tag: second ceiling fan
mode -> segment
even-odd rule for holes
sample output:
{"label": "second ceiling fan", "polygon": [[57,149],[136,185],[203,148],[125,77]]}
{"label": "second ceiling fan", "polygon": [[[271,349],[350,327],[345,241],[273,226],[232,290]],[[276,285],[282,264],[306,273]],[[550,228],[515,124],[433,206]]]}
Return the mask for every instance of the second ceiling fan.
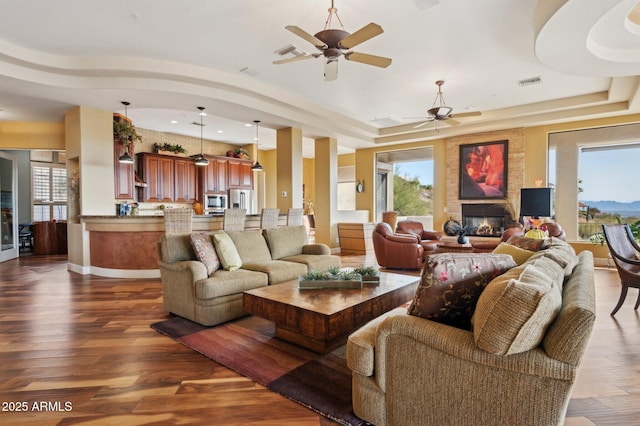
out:
{"label": "second ceiling fan", "polygon": [[[328,10],[329,14],[323,30],[313,35],[297,26],[291,25],[285,27],[286,29],[314,45],[321,52],[274,61],[273,64],[281,64],[323,56],[326,60],[324,69],[325,81],[332,81],[337,78],[338,66],[338,59],[342,56],[347,60],[384,68],[388,67],[393,61],[389,58],[350,51],[350,49],[382,33],[383,29],[378,24],[370,23],[352,34],[345,31],[332,0],[331,6]],[[338,21],[342,29],[330,29],[331,22],[334,15]]]}
{"label": "second ceiling fan", "polygon": [[[427,110],[427,120],[415,126],[414,128],[419,128],[434,121],[438,124],[440,122],[445,120],[448,125],[455,126],[462,124],[452,117],[453,108],[446,106],[442,93],[442,85],[444,84],[444,80],[439,80],[434,83],[438,86],[438,91],[432,107]],[[458,118],[477,116],[481,115],[481,112],[474,111],[465,113],[457,114],[454,116]],[[418,119],[423,117],[414,117]]]}

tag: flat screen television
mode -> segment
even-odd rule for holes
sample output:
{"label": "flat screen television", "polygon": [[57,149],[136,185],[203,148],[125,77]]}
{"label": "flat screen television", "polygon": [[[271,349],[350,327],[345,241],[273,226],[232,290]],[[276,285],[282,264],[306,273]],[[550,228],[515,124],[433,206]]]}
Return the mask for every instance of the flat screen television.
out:
{"label": "flat screen television", "polygon": [[521,216],[544,217],[553,217],[553,188],[521,188],[521,203],[520,214]]}

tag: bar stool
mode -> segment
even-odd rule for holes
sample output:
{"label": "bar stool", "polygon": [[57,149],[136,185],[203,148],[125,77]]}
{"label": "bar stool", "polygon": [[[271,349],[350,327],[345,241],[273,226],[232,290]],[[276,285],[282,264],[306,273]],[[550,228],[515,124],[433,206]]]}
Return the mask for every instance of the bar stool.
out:
{"label": "bar stool", "polygon": [[280,210],[279,208],[264,208],[261,210],[260,221],[260,229],[270,229],[278,227],[279,214]]}

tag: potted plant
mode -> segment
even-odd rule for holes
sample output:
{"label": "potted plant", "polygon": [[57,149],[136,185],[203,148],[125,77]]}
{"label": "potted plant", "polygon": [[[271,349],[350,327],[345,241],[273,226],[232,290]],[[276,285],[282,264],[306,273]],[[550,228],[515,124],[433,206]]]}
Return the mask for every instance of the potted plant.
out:
{"label": "potted plant", "polygon": [[379,272],[375,267],[371,266],[361,266],[354,269],[353,272],[360,275],[363,283],[372,284],[379,284],[380,281]]}
{"label": "potted plant", "polygon": [[120,120],[114,119],[113,124],[113,128],[114,138],[117,138],[125,147],[129,147],[130,143],[141,142],[142,140],[142,136],[138,134],[135,127],[131,123],[126,120]]}

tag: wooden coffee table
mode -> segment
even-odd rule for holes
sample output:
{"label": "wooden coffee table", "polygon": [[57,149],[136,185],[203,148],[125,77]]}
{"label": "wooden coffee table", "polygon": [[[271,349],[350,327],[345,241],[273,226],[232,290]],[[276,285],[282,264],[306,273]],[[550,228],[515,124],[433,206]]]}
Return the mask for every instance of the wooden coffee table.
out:
{"label": "wooden coffee table", "polygon": [[296,280],[243,292],[243,308],[245,312],[267,319],[274,322],[276,337],[319,353],[326,353],[344,344],[349,334],[366,323],[384,313],[412,299],[418,286],[419,277],[399,274],[380,272],[380,285],[364,284],[362,289],[299,289]]}

